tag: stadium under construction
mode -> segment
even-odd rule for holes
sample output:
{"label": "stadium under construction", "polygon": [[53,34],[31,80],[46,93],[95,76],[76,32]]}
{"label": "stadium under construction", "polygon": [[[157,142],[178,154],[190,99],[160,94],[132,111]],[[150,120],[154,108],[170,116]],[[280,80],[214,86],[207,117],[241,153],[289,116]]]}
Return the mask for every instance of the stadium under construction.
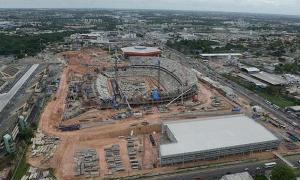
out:
{"label": "stadium under construction", "polygon": [[[50,99],[42,113],[39,125],[39,132],[36,136],[34,142],[36,148],[32,150],[29,161],[36,166],[44,165],[48,161],[52,161],[51,168],[55,169],[57,177],[62,179],[100,176],[104,178],[111,175],[121,178],[126,173],[131,175],[154,168],[158,171],[164,171],[160,166],[182,163],[188,164],[196,161],[202,164],[202,160],[225,161],[222,156],[235,155],[232,160],[250,152],[256,153],[265,150],[276,149],[280,143],[279,139],[255,121],[242,114],[244,110],[237,96],[232,89],[223,86],[194,69],[176,59],[168,58],[164,51],[146,47],[142,50],[138,49],[140,54],[126,54],[125,49],[121,49],[121,54],[111,54],[100,49],[85,49],[60,53],[56,56],[66,62],[61,75],[57,91]],[[83,163],[81,156],[90,156],[87,161],[92,161],[90,169],[79,165]],[[147,56],[142,53],[147,50],[155,50],[155,54]],[[51,139],[51,143],[42,145],[37,144],[44,139]],[[49,152],[43,152],[44,148],[48,148]],[[53,162],[51,158],[59,160]]]}

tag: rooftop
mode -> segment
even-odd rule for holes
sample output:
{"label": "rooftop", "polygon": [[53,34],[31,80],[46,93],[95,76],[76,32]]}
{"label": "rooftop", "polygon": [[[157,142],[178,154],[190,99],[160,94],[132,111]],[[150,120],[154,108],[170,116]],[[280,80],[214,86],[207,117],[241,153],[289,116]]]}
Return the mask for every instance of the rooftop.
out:
{"label": "rooftop", "polygon": [[259,72],[260,70],[258,68],[254,67],[245,67],[242,69],[244,69],[248,72]]}
{"label": "rooftop", "polygon": [[275,85],[279,85],[286,84],[286,80],[282,77],[280,75],[272,74],[265,72],[262,71],[254,74],[251,74],[252,76],[269,83],[270,84]]}
{"label": "rooftop", "polygon": [[156,47],[152,47],[140,46],[132,46],[130,47],[125,47],[120,49],[125,53],[159,53],[162,51]]}
{"label": "rooftop", "polygon": [[267,87],[267,84],[264,83],[258,80],[244,74],[240,73],[239,72],[238,76],[245,79],[250,82],[254,83],[256,86]]}
{"label": "rooftop", "polygon": [[237,115],[218,116],[216,117],[200,118],[188,120],[172,121],[165,122],[162,124],[166,125],[174,136],[177,142],[172,143],[168,144],[163,144],[160,146],[161,156],[168,156],[192,152],[206,151],[209,150],[223,148],[252,144],[274,141],[279,139],[261,125],[256,122],[248,117],[242,114]]}

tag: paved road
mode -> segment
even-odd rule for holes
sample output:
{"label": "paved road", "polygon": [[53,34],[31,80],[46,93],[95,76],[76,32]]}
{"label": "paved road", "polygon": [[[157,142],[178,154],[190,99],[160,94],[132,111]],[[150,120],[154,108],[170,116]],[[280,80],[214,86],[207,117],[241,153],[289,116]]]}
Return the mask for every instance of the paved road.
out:
{"label": "paved road", "polygon": [[[283,163],[280,159],[276,159],[276,160],[263,161],[255,162],[243,163],[232,165],[201,170],[197,170],[183,173],[168,175],[158,176],[160,177],[144,178],[150,180],[154,179],[159,180],[189,180],[193,179],[202,180],[213,180],[218,179],[224,175],[226,174],[233,173],[237,173],[247,171],[251,174],[254,175],[258,174],[262,174],[266,171],[272,170],[270,169],[266,169],[264,168],[264,164],[268,162],[272,162]],[[286,157],[294,166],[299,167],[298,159],[299,160],[300,159],[300,155],[294,155],[292,156]]]}
{"label": "paved road", "polygon": [[17,81],[15,85],[6,93],[2,94],[0,94],[0,112],[2,111],[9,102],[15,95],[18,91],[23,85],[31,75],[37,68],[40,65],[38,64],[33,64],[30,69],[21,77],[19,81]]}
{"label": "paved road", "polygon": [[236,91],[236,93],[242,96],[247,98],[253,102],[259,105],[276,116],[277,118],[285,121],[291,125],[292,125],[293,120],[287,117],[287,115],[283,112],[279,110],[273,109],[275,108],[271,106],[265,102],[265,99],[257,95],[251,91],[242,87],[234,82],[233,82],[229,80],[224,80],[224,78],[222,78],[218,77],[218,80],[221,84],[226,85],[230,87],[234,90]]}
{"label": "paved road", "polygon": [[182,53],[170,48],[165,46],[166,49],[176,54],[179,59],[183,59],[182,63],[186,64],[197,70],[203,74],[220,83],[225,86],[227,86],[231,88],[239,95],[246,98],[260,106],[275,115],[278,119],[283,120],[290,125],[293,126],[293,120],[288,117],[285,113],[278,109],[279,110],[273,109],[275,108],[265,102],[265,99],[257,95],[251,91],[241,86],[236,83],[229,80],[228,80],[220,75],[213,69],[209,68],[205,63],[201,62],[198,61],[183,54]]}

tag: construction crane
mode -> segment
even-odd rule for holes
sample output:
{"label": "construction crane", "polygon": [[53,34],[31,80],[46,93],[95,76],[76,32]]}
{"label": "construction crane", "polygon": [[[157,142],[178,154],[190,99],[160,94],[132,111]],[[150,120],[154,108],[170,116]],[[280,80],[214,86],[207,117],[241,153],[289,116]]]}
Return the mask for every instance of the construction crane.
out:
{"label": "construction crane", "polygon": [[125,103],[126,102],[128,107],[131,112],[132,110],[132,109],[128,101],[127,97],[123,92],[121,88],[118,84],[118,59],[116,49],[114,54],[115,60],[115,66],[114,64],[115,77],[114,77],[116,85],[116,89],[117,87],[119,92],[120,92],[122,99],[125,99]]}
{"label": "construction crane", "polygon": [[182,97],[182,101],[183,99],[184,94],[185,94],[190,91],[193,87],[192,87],[187,90],[183,92],[178,96],[169,102],[166,106],[167,107],[175,101],[181,97]]}

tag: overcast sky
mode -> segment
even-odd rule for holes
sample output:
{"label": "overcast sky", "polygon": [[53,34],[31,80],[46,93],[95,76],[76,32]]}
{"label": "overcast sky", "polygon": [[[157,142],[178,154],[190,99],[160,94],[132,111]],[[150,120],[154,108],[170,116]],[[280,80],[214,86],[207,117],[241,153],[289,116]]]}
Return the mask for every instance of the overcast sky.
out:
{"label": "overcast sky", "polygon": [[147,9],[165,9],[188,10],[217,11],[244,12],[264,13],[281,14],[285,14],[300,15],[300,0],[0,0],[0,8],[114,8]]}

